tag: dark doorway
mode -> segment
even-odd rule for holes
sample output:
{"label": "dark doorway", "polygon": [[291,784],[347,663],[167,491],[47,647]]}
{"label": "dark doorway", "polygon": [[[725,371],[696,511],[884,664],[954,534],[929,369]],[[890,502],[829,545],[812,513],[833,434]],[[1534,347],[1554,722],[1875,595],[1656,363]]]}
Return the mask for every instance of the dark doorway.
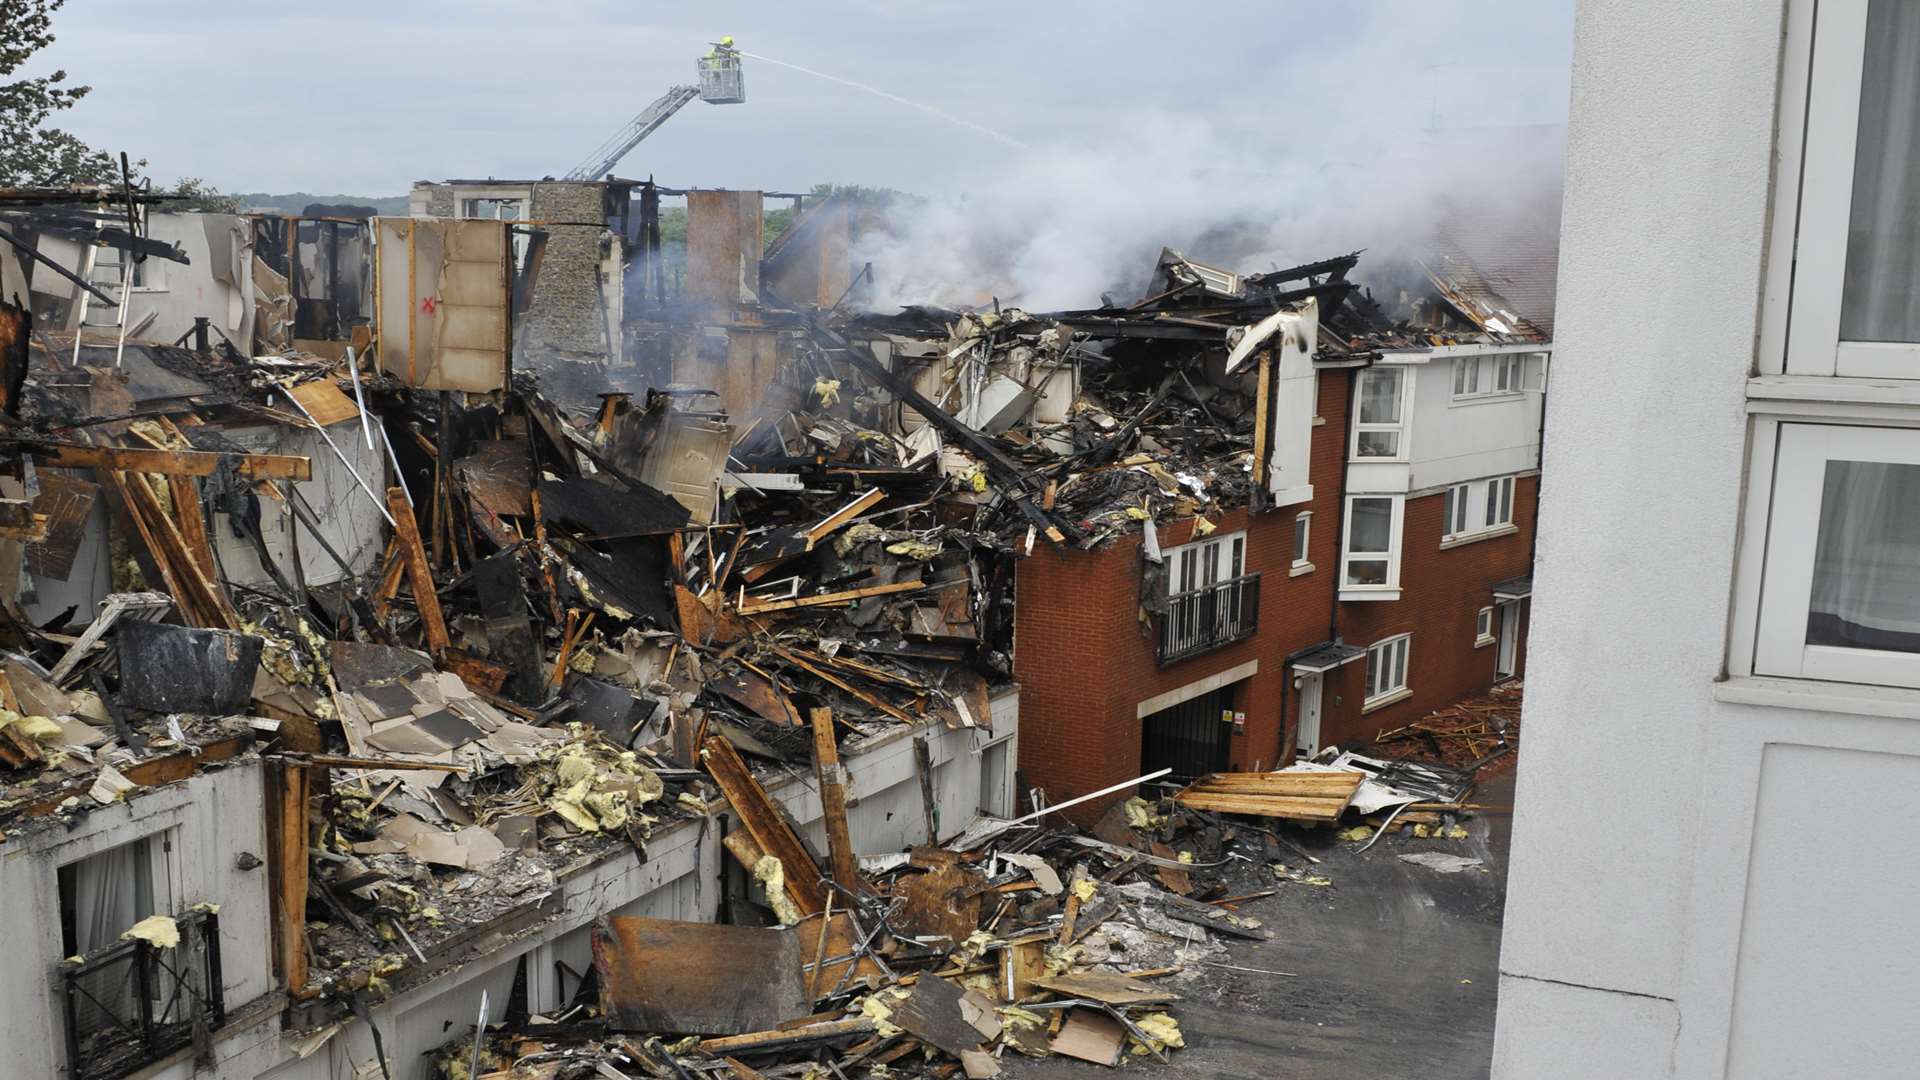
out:
{"label": "dark doorway", "polygon": [[1230,715],[1223,720],[1223,713],[1232,710],[1236,684],[1231,684],[1142,718],[1142,773],[1170,767],[1173,771],[1166,780],[1185,783],[1205,774],[1227,770],[1229,762],[1229,740],[1233,730]]}

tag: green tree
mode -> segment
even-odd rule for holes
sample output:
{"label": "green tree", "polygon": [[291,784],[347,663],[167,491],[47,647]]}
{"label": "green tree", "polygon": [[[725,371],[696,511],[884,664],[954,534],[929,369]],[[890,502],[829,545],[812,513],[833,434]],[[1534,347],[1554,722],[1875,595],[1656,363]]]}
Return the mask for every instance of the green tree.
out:
{"label": "green tree", "polygon": [[243,211],[243,201],[239,196],[224,194],[201,178],[193,177],[182,177],[174,186],[162,193],[180,197],[180,200],[164,204],[167,209],[186,210],[195,210],[213,213],[237,214]]}
{"label": "green tree", "polygon": [[[92,148],[70,133],[42,125],[55,113],[69,108],[88,93],[91,87],[67,84],[65,71],[56,71],[50,75],[0,82],[0,185],[29,186],[116,182],[121,177],[117,161],[109,154]],[[54,40],[50,30],[51,16],[66,0],[0,0],[0,79],[11,78],[28,59]]]}

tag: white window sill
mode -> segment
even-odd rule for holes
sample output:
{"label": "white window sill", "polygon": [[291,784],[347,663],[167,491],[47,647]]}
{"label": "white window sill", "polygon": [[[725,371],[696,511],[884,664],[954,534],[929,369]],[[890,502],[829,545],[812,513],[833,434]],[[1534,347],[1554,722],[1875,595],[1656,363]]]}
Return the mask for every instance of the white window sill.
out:
{"label": "white window sill", "polygon": [[1757,676],[1738,676],[1713,684],[1713,698],[1718,701],[1740,704],[1920,720],[1920,690],[1913,689]]}
{"label": "white window sill", "polygon": [[1489,635],[1477,637],[1474,643],[1476,649],[1490,646],[1496,643],[1497,637]]}
{"label": "white window sill", "polygon": [[1496,391],[1496,392],[1476,394],[1468,396],[1458,396],[1450,399],[1450,406],[1468,406],[1504,402],[1519,399],[1525,396],[1524,391]]}
{"label": "white window sill", "polygon": [[1519,532],[1516,524],[1507,523],[1490,528],[1443,538],[1439,546],[1442,551],[1478,542],[1515,534]]}
{"label": "white window sill", "polygon": [[1402,688],[1364,701],[1361,711],[1362,715],[1381,709],[1412,697],[1410,686]]}
{"label": "white window sill", "polygon": [[1327,422],[1325,417],[1319,416],[1314,416],[1311,421],[1311,427],[1319,427],[1324,426]]}
{"label": "white window sill", "polygon": [[1314,564],[1309,561],[1294,563],[1289,570],[1289,577],[1298,577],[1313,572],[1316,568]]}
{"label": "white window sill", "polygon": [[1339,601],[1391,601],[1398,600],[1402,594],[1400,588],[1375,586],[1367,587],[1357,587],[1349,586],[1339,590],[1338,597]]}

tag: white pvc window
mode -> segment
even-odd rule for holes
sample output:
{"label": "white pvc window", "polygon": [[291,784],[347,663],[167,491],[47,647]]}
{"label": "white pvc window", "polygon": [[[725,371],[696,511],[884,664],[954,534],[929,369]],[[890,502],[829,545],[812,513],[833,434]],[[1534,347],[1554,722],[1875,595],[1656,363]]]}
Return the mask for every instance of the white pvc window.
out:
{"label": "white pvc window", "polygon": [[1492,644],[1496,640],[1493,631],[1494,609],[1490,606],[1480,608],[1476,616],[1475,641],[1476,647]]}
{"label": "white pvc window", "polygon": [[1524,362],[1529,354],[1517,352],[1458,357],[1454,362],[1455,366],[1452,395],[1455,400],[1468,400],[1517,394],[1523,390]]}
{"label": "white pvc window", "polygon": [[1514,477],[1508,476],[1487,481],[1485,490],[1484,527],[1489,529],[1512,523],[1513,518],[1513,495]]}
{"label": "white pvc window", "polygon": [[1471,497],[1471,485],[1461,484],[1447,488],[1445,500],[1443,538],[1451,538],[1465,534],[1470,530],[1468,525]]}
{"label": "white pvc window", "polygon": [[1245,572],[1246,536],[1245,532],[1236,532],[1169,549],[1164,555],[1170,568],[1167,578],[1168,595],[1178,595],[1204,589],[1242,576]]}
{"label": "white pvc window", "polygon": [[1808,97],[1786,363],[1788,374],[1920,379],[1920,5],[1907,0],[1820,0],[1808,73]]}
{"label": "white pvc window", "polygon": [[1403,634],[1379,642],[1369,647],[1367,655],[1367,692],[1364,704],[1371,704],[1408,688],[1408,661],[1411,634]]}
{"label": "white pvc window", "polygon": [[1513,521],[1515,476],[1507,476],[1451,486],[1446,490],[1442,541],[1459,539],[1510,526]]}
{"label": "white pvc window", "polygon": [[1407,413],[1405,397],[1408,382],[1404,368],[1396,366],[1377,366],[1362,370],[1359,376],[1354,430],[1353,457],[1364,459],[1404,459],[1404,421]]}
{"label": "white pvc window", "polygon": [[1292,567],[1301,567],[1309,564],[1311,523],[1312,515],[1309,511],[1296,514],[1292,552]]}
{"label": "white pvc window", "polygon": [[1398,589],[1399,583],[1401,535],[1404,504],[1402,496],[1371,495],[1348,498],[1343,559],[1343,587],[1351,589]]}
{"label": "white pvc window", "polygon": [[1779,428],[1755,653],[1755,673],[1887,686],[1920,687],[1920,430],[1789,422]]}

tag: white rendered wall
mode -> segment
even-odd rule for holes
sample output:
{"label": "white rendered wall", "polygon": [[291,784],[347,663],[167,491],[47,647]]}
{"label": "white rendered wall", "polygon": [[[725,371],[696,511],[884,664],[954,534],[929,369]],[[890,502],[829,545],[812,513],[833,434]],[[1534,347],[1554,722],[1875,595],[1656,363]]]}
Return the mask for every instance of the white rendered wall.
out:
{"label": "white rendered wall", "polygon": [[[521,955],[529,956],[530,1008],[536,1012],[561,1005],[554,977],[556,959],[579,973],[590,965],[589,938],[592,919],[607,913],[708,921],[718,918],[722,869],[727,863],[718,828],[686,820],[653,834],[646,862],[621,854],[561,883],[558,911],[533,930],[476,946],[474,961],[410,988],[402,976],[397,996],[371,1010],[397,1078],[419,1076],[419,1059],[473,1024],[483,988],[496,1019],[505,1005]],[[910,731],[903,728],[842,750],[849,779],[849,827],[861,854],[882,854],[925,842],[924,814]],[[1017,759],[1017,744],[995,760],[980,751],[996,739],[1017,739],[1017,692],[1009,691],[991,702],[995,732],[934,728],[918,732],[928,739],[943,839],[952,837],[972,820],[981,787],[980,768],[991,759],[1009,773]],[[286,1040],[276,1034],[231,1039],[216,1076],[222,1080],[340,1080],[375,1060],[371,1035],[364,1023],[351,1022],[309,1059],[291,1059]],[[810,770],[799,770],[790,778],[767,786],[820,854],[826,854],[818,795]],[[1013,791],[1010,774],[1001,787]]]}
{"label": "white rendered wall", "polygon": [[1757,329],[1782,28],[1781,0],[1582,0],[1578,13],[1554,363],[1525,712],[1529,744],[1520,764],[1494,1067],[1495,1078],[1906,1076],[1920,1051],[1909,1008],[1920,985],[1920,960],[1904,899],[1920,884],[1920,842],[1893,802],[1920,782],[1920,726],[1914,722],[1718,701],[1744,471],[1744,395]]}
{"label": "white rendered wall", "polygon": [[0,911],[6,912],[10,974],[0,982],[0,1077],[49,1077],[62,1075],[65,1039],[58,1003],[56,971],[62,956],[58,867],[142,838],[167,833],[172,841],[169,876],[175,915],[202,903],[217,903],[225,1006],[233,1013],[267,996],[273,988],[268,910],[268,872],[265,863],[243,871],[237,863],[241,851],[265,859],[266,845],[260,762],[243,757],[172,786],[141,792],[133,800],[95,809],[72,828],[20,829],[0,849]]}
{"label": "white rendered wall", "polygon": [[[1450,348],[1435,349],[1429,363],[1405,368],[1417,384],[1412,400],[1411,491],[1424,492],[1476,479],[1527,472],[1539,467],[1539,441],[1543,395],[1536,384],[1542,367],[1536,358],[1523,363],[1523,380],[1530,389],[1522,393],[1454,400],[1452,390],[1456,364],[1485,352],[1475,346],[1468,357],[1457,356]],[[1482,372],[1483,379],[1492,372],[1490,368]]]}

